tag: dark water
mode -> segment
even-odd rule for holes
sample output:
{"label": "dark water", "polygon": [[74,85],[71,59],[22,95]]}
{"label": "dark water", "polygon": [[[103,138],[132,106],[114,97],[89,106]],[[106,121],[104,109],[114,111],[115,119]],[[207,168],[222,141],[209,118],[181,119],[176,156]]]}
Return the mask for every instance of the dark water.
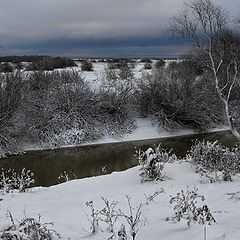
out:
{"label": "dark water", "polygon": [[49,186],[58,183],[58,176],[65,171],[71,176],[72,172],[79,178],[94,176],[103,174],[102,169],[105,166],[105,173],[110,173],[114,171],[121,171],[137,165],[137,161],[134,155],[136,149],[146,150],[149,146],[157,145],[161,142],[162,146],[166,148],[171,149],[179,156],[184,156],[192,145],[195,139],[203,139],[211,141],[219,140],[223,144],[227,146],[233,146],[237,141],[233,135],[228,131],[223,131],[221,132],[203,134],[197,134],[185,136],[173,137],[157,139],[133,141],[129,142],[101,144],[64,148],[52,150],[33,151],[29,151],[22,155],[12,156],[6,159],[0,159],[0,168],[8,169],[11,168],[20,172],[23,167],[31,170],[35,175],[35,186]]}

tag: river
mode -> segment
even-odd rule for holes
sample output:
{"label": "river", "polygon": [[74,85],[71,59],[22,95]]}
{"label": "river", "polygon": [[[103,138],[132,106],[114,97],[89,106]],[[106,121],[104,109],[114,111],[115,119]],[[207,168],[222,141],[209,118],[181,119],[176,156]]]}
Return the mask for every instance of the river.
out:
{"label": "river", "polygon": [[170,149],[178,156],[185,156],[187,152],[191,147],[195,139],[213,141],[217,140],[227,146],[233,146],[237,141],[235,137],[228,131],[219,131],[219,132],[196,134],[174,137],[170,137],[153,139],[101,144],[95,144],[73,147],[68,147],[51,150],[42,150],[28,151],[21,155],[17,155],[2,159],[0,159],[0,168],[8,169],[11,168],[18,172],[24,167],[31,170],[34,174],[35,182],[35,186],[50,186],[59,183],[58,176],[65,171],[69,174],[70,178],[73,174],[78,178],[90,177],[104,174],[108,174],[114,171],[121,171],[137,165],[138,163],[134,155],[137,148],[144,150],[160,143],[164,147]]}

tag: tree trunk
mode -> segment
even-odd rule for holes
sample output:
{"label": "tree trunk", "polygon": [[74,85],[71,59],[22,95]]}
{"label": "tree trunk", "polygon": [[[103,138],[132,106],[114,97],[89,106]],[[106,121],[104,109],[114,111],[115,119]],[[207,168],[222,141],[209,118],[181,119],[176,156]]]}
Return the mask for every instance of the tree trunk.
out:
{"label": "tree trunk", "polygon": [[210,43],[210,47],[209,52],[208,52],[212,67],[213,75],[214,73],[215,82],[215,86],[218,94],[220,98],[224,105],[225,109],[225,113],[227,118],[227,122],[233,135],[239,140],[240,139],[240,135],[236,128],[235,128],[233,124],[232,119],[229,108],[229,100],[233,86],[236,80],[237,74],[236,76],[237,70],[235,67],[235,74],[234,79],[228,91],[228,94],[227,99],[225,99],[219,86],[218,71],[223,61],[220,61],[220,62],[217,68],[216,65],[212,55],[211,45]]}
{"label": "tree trunk", "polygon": [[227,118],[228,124],[233,135],[238,139],[240,139],[240,135],[236,128],[234,127],[231,114],[230,113],[229,106],[229,102],[222,98],[222,100],[224,103],[225,109],[225,113]]}

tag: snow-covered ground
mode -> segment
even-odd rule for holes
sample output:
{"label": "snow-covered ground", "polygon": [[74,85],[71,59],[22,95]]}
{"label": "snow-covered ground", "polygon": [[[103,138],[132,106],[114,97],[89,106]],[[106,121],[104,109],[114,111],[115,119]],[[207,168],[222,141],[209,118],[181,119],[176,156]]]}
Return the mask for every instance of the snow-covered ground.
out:
{"label": "snow-covered ground", "polygon": [[[93,200],[96,209],[100,209],[104,207],[101,197],[105,197],[110,201],[117,200],[119,203],[117,208],[127,212],[128,208],[126,195],[131,196],[133,205],[144,204],[142,212],[145,219],[142,223],[136,239],[143,240],[154,240],[158,239],[169,240],[199,240],[203,239],[203,225],[193,224],[187,229],[186,222],[174,223],[165,221],[167,217],[173,216],[173,210],[169,203],[170,195],[174,195],[182,189],[186,189],[186,186],[199,188],[199,193],[204,195],[206,199],[205,202],[209,207],[217,223],[207,227],[207,240],[240,240],[240,213],[239,202],[230,199],[226,193],[240,191],[240,182],[237,180],[233,182],[226,182],[210,184],[201,184],[199,175],[194,170],[189,163],[182,161],[172,163],[165,164],[164,171],[170,179],[162,182],[141,183],[139,175],[139,167],[135,167],[122,172],[115,172],[109,175],[87,178],[79,180],[75,180],[47,188],[32,188],[30,192],[9,194],[1,196],[0,207],[0,228],[6,226],[9,222],[6,216],[7,211],[10,211],[16,219],[22,219],[25,215],[37,218],[40,213],[42,222],[54,222],[54,228],[61,233],[63,239],[79,240],[83,237],[87,237],[85,230],[89,230],[89,225],[86,214],[91,213],[84,203]],[[155,190],[163,188],[164,192],[155,198],[154,202],[146,205],[144,194],[149,195],[153,194]],[[100,232],[86,239],[99,240],[106,240],[111,235],[105,232]],[[115,230],[117,231],[122,223],[126,224],[121,218],[117,222]],[[107,226],[100,224],[103,231]]]}
{"label": "snow-covered ground", "polygon": [[[194,134],[197,133],[192,129],[181,129],[170,131],[168,131],[153,124],[150,118],[137,118],[136,121],[136,127],[132,132],[121,137],[116,137],[114,138],[110,136],[106,136],[100,139],[88,142],[85,142],[79,145],[73,145],[61,146],[61,148],[68,147],[72,147],[88,145],[109,143],[124,142],[142,140],[147,140],[159,138],[172,137],[182,136]],[[28,144],[24,144],[22,148],[26,151],[33,150],[44,150],[44,148],[40,147],[27,143]],[[224,131],[229,130],[229,127],[225,127],[217,128],[209,130],[209,132],[213,132]]]}
{"label": "snow-covered ground", "polygon": [[132,132],[121,137],[115,138],[114,138],[107,136],[101,139],[97,140],[93,142],[87,142],[81,145],[86,145],[104,143],[122,142],[131,141],[142,140],[159,138],[170,137],[192,134],[194,133],[194,130],[190,129],[181,129],[173,131],[168,131],[163,128],[158,127],[158,126],[153,124],[150,118],[137,118],[136,121],[136,127]]}

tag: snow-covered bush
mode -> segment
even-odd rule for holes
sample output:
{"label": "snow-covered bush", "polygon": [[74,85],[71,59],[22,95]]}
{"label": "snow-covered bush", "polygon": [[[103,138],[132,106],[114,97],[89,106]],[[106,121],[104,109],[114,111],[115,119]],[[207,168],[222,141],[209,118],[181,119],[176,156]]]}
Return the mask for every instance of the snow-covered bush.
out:
{"label": "snow-covered bush", "polygon": [[224,113],[224,107],[221,103],[215,91],[214,86],[207,82],[210,77],[205,75],[197,76],[195,68],[187,61],[182,61],[178,63],[169,64],[169,66],[164,68],[155,68],[150,74],[144,74],[141,80],[138,84],[137,91],[137,96],[140,114],[145,117],[151,117],[157,122],[159,126],[163,127],[168,130],[172,130],[177,128],[188,127],[201,130],[222,124],[223,125],[226,119]]}
{"label": "snow-covered bush", "polygon": [[4,62],[6,63],[1,63],[0,66],[0,72],[3,73],[8,73],[13,72],[13,65],[8,62]]}
{"label": "snow-covered bush", "polygon": [[60,234],[51,228],[49,227],[53,225],[52,223],[41,223],[40,220],[40,216],[38,220],[37,220],[33,218],[27,217],[23,219],[20,221],[14,221],[14,220],[11,213],[8,213],[9,217],[11,221],[11,224],[0,231],[0,239],[5,240],[54,240],[61,239]]}
{"label": "snow-covered bush", "polygon": [[116,201],[109,202],[109,200],[105,198],[102,197],[103,202],[104,200],[105,207],[101,210],[99,212],[99,218],[102,222],[106,223],[108,227],[107,227],[106,231],[112,233],[114,233],[114,226],[118,217],[118,213],[116,209],[116,207],[118,204],[118,202]]}
{"label": "snow-covered bush", "polygon": [[[145,219],[142,216],[142,211],[141,211],[143,204],[139,204],[138,206],[133,206],[131,202],[131,197],[127,196],[126,195],[128,207],[128,211],[123,211],[120,209],[116,209],[118,205],[118,201],[114,201],[110,202],[108,199],[101,197],[104,203],[104,207],[101,210],[95,209],[93,201],[86,202],[87,207],[90,208],[90,214],[86,216],[88,216],[88,220],[90,223],[90,233],[87,234],[90,236],[96,234],[99,230],[104,231],[112,234],[108,239],[116,239],[117,236],[119,240],[124,240],[128,239],[126,231],[125,226],[122,222],[122,220],[129,225],[129,233],[133,240],[135,240],[140,227],[143,223]],[[115,227],[115,223],[121,222],[121,226],[120,231],[116,232]],[[107,228],[103,228],[106,226],[107,224]]]}
{"label": "snow-covered bush", "polygon": [[53,72],[35,72],[30,74],[25,82],[25,87],[22,111],[25,119],[27,119],[26,123],[22,128],[25,133],[27,139],[33,143],[47,147],[56,147],[64,145],[75,145],[87,141],[95,140],[105,135],[118,136],[125,133],[129,133],[134,127],[134,112],[132,108],[134,101],[134,92],[131,81],[125,80],[118,82],[106,81],[100,85],[99,89],[92,89],[88,83],[84,81],[78,73],[74,71],[55,71]]}
{"label": "snow-covered bush", "polygon": [[94,235],[95,234],[99,231],[100,227],[102,228],[104,227],[99,225],[102,223],[104,223],[104,225],[107,225],[106,231],[110,233],[115,235],[114,226],[119,216],[118,210],[117,212],[116,208],[118,204],[118,202],[117,201],[113,201],[111,202],[107,199],[103,197],[102,196],[103,203],[104,201],[104,206],[101,210],[95,209],[93,201],[90,201],[86,202],[86,206],[89,208],[90,208],[91,213],[88,216],[88,220],[90,223],[90,235]]}
{"label": "snow-covered bush", "polygon": [[71,172],[63,171],[63,173],[61,173],[58,177],[58,182],[61,183],[70,181],[76,179],[77,177],[74,173],[70,171]]}
{"label": "snow-covered bush", "polygon": [[158,69],[165,66],[165,61],[161,59],[157,61],[154,65],[155,68]]}
{"label": "snow-covered bush", "polygon": [[90,212],[91,212],[89,216],[88,214],[88,220],[90,223],[90,232],[91,230],[90,234],[92,235],[96,234],[99,230],[99,210],[97,210],[95,209],[93,201],[87,201],[86,204],[86,206],[90,208]]}
{"label": "snow-covered bush", "polygon": [[90,61],[84,60],[83,62],[82,60],[81,66],[81,70],[84,71],[93,71],[93,65]]}
{"label": "snow-covered bush", "polygon": [[118,71],[117,69],[110,68],[112,67],[110,66],[106,67],[104,69],[104,78],[108,81],[115,81],[119,80]]}
{"label": "snow-covered bush", "polygon": [[118,240],[127,240],[127,235],[126,231],[125,226],[126,225],[122,224],[118,232]]}
{"label": "snow-covered bush", "polygon": [[20,173],[16,172],[13,169],[12,173],[12,177],[11,175],[12,181],[12,183],[13,189],[19,190],[17,191],[21,192],[25,192],[35,181],[33,177],[34,177],[34,173],[29,170],[28,170],[25,168],[24,167]]}
{"label": "snow-covered bush", "polygon": [[[56,69],[64,68],[68,67],[72,67],[76,66],[75,62],[72,60],[68,58],[59,57],[41,56],[37,56],[36,58],[28,59],[28,61],[30,61],[26,68],[26,70],[31,71],[50,71]],[[24,61],[22,58],[21,61],[22,59],[24,63]]]}
{"label": "snow-covered bush", "polygon": [[25,192],[34,182],[34,175],[31,171],[26,169],[24,167],[20,173],[14,171],[14,169],[10,169],[6,171],[2,170],[0,177],[0,190],[3,194],[8,193],[15,190],[21,192]]}
{"label": "snow-covered bush", "polygon": [[153,194],[149,195],[144,194],[146,201],[147,206],[149,203],[154,202],[154,199],[162,193],[164,192],[164,189],[162,188],[160,189],[155,190],[155,192]]}
{"label": "snow-covered bush", "polygon": [[144,69],[152,69],[152,64],[148,62],[145,62],[144,65]]}
{"label": "snow-covered bush", "polygon": [[196,167],[196,172],[199,172],[201,174],[201,178],[203,182],[208,181],[212,182],[221,181],[231,181],[234,175],[240,172],[240,162],[239,158],[240,154],[240,150],[239,146],[233,147],[235,148],[230,149],[224,146],[217,141],[214,142],[204,141],[201,142],[197,141],[191,148],[188,155],[187,154],[187,159],[191,161]]}
{"label": "snow-covered bush", "polygon": [[236,192],[227,193],[227,195],[228,195],[230,199],[237,201],[240,201],[240,191],[236,191]]}
{"label": "snow-covered bush", "polygon": [[100,137],[101,135],[98,130],[98,126],[96,117],[97,107],[96,103],[97,99],[96,94],[91,90],[89,86],[81,77],[77,72],[71,71],[57,71],[53,72],[35,72],[31,74],[26,82],[26,88],[23,108],[23,112],[26,119],[28,119],[25,127],[24,128],[27,138],[36,144],[51,147],[55,147],[60,145],[77,144],[89,140],[93,140]]}
{"label": "snow-covered bush", "polygon": [[205,199],[204,196],[198,194],[198,190],[197,188],[191,189],[187,188],[186,191],[182,190],[175,196],[170,196],[171,198],[169,202],[172,206],[173,204],[174,216],[170,219],[174,222],[178,222],[182,220],[186,220],[187,222],[188,227],[190,227],[190,223],[195,222],[201,224],[208,224],[215,223],[216,222],[210,211],[210,210],[206,204],[201,205],[197,202],[199,201],[204,202]]}
{"label": "snow-covered bush", "polygon": [[140,172],[141,180],[142,182],[146,181],[161,180],[161,181],[165,179],[166,175],[163,173],[164,165],[167,162],[171,162],[177,160],[177,158],[175,154],[173,154],[171,150],[169,151],[163,148],[162,149],[160,144],[158,147],[154,148],[150,148],[145,151],[139,150],[136,152],[136,156],[138,160],[140,167]]}
{"label": "snow-covered bush", "polygon": [[125,80],[132,80],[134,76],[132,69],[132,66],[125,60],[119,60],[119,62],[115,63],[109,63],[107,67],[105,69],[105,76],[107,80],[120,80],[118,81]]}
{"label": "snow-covered bush", "polygon": [[99,125],[102,126],[105,132],[105,135],[109,135],[115,137],[121,136],[126,133],[130,133],[135,127],[134,123],[136,114],[135,99],[134,95],[135,91],[132,80],[128,79],[114,80],[116,79],[107,79],[104,75],[101,84],[99,88],[96,92],[97,96],[96,109],[97,119],[99,119]]}
{"label": "snow-covered bush", "polygon": [[149,58],[141,58],[140,61],[142,63],[152,63],[152,60]]}
{"label": "snow-covered bush", "polygon": [[18,149],[16,138],[18,131],[18,127],[15,121],[16,113],[19,108],[21,103],[22,83],[22,74],[18,71],[13,72],[15,73],[0,74],[0,158],[9,155],[19,152],[19,147]]}
{"label": "snow-covered bush", "polygon": [[142,212],[141,210],[143,205],[141,204],[140,204],[136,207],[133,206],[131,202],[131,197],[127,196],[126,196],[128,204],[129,209],[128,213],[123,212],[120,208],[119,211],[118,217],[123,217],[126,221],[130,228],[130,234],[132,238],[132,240],[135,240],[136,238],[136,236],[139,230],[140,224],[142,220]]}
{"label": "snow-covered bush", "polygon": [[12,184],[11,173],[11,169],[10,169],[6,171],[3,169],[1,170],[0,181],[0,192],[3,194],[9,193],[12,189]]}

